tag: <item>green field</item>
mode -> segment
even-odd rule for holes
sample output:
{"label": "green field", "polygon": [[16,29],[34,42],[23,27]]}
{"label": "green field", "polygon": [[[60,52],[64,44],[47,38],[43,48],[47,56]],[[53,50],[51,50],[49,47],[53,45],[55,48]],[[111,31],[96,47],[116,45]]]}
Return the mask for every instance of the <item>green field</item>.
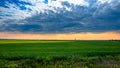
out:
{"label": "green field", "polygon": [[22,68],[23,65],[23,68],[42,68],[75,68],[97,68],[105,68],[109,67],[113,68],[120,68],[120,41],[67,41],[61,40],[63,41],[55,40],[49,41],[45,40],[41,41],[37,40],[0,40],[0,67],[9,67],[13,68],[18,67]]}

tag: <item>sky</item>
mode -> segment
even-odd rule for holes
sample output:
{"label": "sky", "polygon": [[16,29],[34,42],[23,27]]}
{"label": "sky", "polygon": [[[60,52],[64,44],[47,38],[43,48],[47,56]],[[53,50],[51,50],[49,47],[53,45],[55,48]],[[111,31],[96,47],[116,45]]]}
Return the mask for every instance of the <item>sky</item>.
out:
{"label": "sky", "polygon": [[55,34],[40,34],[36,33],[38,34],[34,33],[16,33],[8,32],[10,33],[6,32],[1,33],[3,32],[0,33],[1,39],[24,39],[28,40],[26,39],[33,40],[120,40],[120,34],[115,32],[111,32],[97,33],[89,33],[91,32],[83,33],[68,33],[60,34],[62,33],[58,34],[59,33]]}
{"label": "sky", "polygon": [[[31,34],[32,38],[38,39],[34,36],[36,35],[37,37],[38,33],[42,38],[41,39],[52,39],[54,36],[56,40],[56,34],[59,35],[61,35],[59,39],[64,39],[63,35],[69,37],[69,38],[66,39],[73,39],[68,36],[79,37],[77,36],[89,37],[86,39],[120,39],[120,0],[0,0],[0,38],[15,38],[20,39],[19,35],[18,38],[16,35],[22,34],[23,35],[30,36]],[[12,34],[13,36],[13,33],[15,37],[10,37],[12,32]],[[97,38],[92,38],[92,36],[97,36]],[[84,39],[81,37],[77,38],[80,39]],[[108,38],[107,35],[111,37],[112,38]],[[26,37],[26,38],[30,39],[27,37]],[[93,35],[88,35],[91,34]],[[4,33],[4,37],[3,35]],[[43,35],[44,33],[44,37]],[[49,34],[49,38],[48,37]]]}

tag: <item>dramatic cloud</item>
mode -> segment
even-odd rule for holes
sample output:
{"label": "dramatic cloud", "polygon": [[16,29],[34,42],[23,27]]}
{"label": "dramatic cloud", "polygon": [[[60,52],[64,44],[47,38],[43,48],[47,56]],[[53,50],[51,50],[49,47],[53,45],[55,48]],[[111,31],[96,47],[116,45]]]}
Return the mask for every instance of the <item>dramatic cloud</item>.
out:
{"label": "dramatic cloud", "polygon": [[120,0],[0,0],[0,31],[3,32],[28,32],[53,33],[57,33],[82,32],[96,32],[115,31],[120,31]]}

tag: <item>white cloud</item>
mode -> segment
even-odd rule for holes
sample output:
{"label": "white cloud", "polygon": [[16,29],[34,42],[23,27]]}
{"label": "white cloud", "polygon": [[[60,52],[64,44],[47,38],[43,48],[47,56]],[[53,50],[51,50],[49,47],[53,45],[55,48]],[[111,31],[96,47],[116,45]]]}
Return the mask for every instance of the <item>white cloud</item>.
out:
{"label": "white cloud", "polygon": [[[56,8],[63,9],[63,8],[67,11],[71,11],[71,9],[72,7],[63,6],[62,3],[63,2],[68,2],[70,4],[84,6],[88,6],[89,5],[86,1],[82,0],[55,0],[57,1],[48,0],[49,3],[48,4],[44,3],[44,0],[18,0],[21,1],[26,2],[31,4],[33,5],[29,5],[25,4],[27,5],[21,5],[27,8],[26,10],[21,10],[20,7],[14,4],[12,4],[8,2],[7,1],[5,5],[8,7],[10,8],[8,8],[0,7],[0,10],[3,15],[4,16],[0,16],[1,18],[5,20],[6,19],[26,19],[24,18],[28,17],[41,13],[50,13],[46,11],[49,10],[51,10],[56,13],[59,13],[59,11],[55,9],[58,9]],[[5,16],[6,14],[9,15],[11,16]],[[31,11],[30,11],[27,9],[31,9]]]}
{"label": "white cloud", "polygon": [[[36,27],[32,27],[36,29],[34,29],[32,30],[32,28],[28,28],[33,31],[41,31],[43,28],[43,32],[45,32],[53,30],[53,32],[57,32],[57,31],[67,29],[64,31],[74,31],[76,32],[80,30],[81,31],[93,31],[98,30],[98,31],[103,29],[103,31],[108,29],[109,31],[110,29],[112,24],[112,29],[118,29],[119,25],[114,24],[119,22],[120,21],[116,22],[116,20],[113,20],[116,23],[112,23],[111,22],[111,21],[106,21],[108,20],[103,18],[109,18],[107,19],[114,17],[109,15],[111,15],[118,16],[115,14],[110,12],[119,12],[120,10],[118,9],[119,7],[120,1],[114,0],[100,0],[96,1],[86,0],[61,0],[53,1],[49,0],[49,3],[47,4],[42,0],[20,0],[22,1],[31,3],[33,5],[25,4],[20,4],[23,6],[27,8],[28,9],[22,10],[21,11],[20,7],[14,4],[8,3],[6,3],[6,6],[8,6],[8,8],[2,7],[0,7],[0,25],[2,26],[3,23],[9,26],[4,27],[6,30],[10,28],[12,29],[10,30],[16,29],[16,31],[19,31],[19,29],[26,31],[24,28],[24,27],[29,26],[28,23],[30,26],[35,25],[40,25],[40,28],[38,29]],[[18,27],[15,28],[11,26],[16,26],[16,24],[19,25]],[[19,26],[24,24],[26,26]],[[53,11],[51,12],[47,11],[49,10]],[[85,7],[80,7],[80,6],[84,6]],[[70,11],[71,12],[66,12],[66,11]],[[43,14],[39,14],[42,13],[44,13]],[[61,12],[60,14],[58,13]],[[109,22],[111,23],[110,25]],[[13,25],[8,25],[11,24]],[[45,16],[44,14],[45,13]],[[50,14],[51,13],[53,14]],[[27,18],[28,17],[30,18]]]}
{"label": "white cloud", "polygon": [[37,4],[38,3],[44,3],[44,0],[19,0],[21,1],[31,3],[33,5]]}
{"label": "white cloud", "polygon": [[58,9],[62,8],[60,9],[64,8],[68,11],[72,10],[70,8],[70,7],[63,6],[62,3],[63,2],[67,2],[71,4],[84,6],[88,6],[89,4],[83,0],[78,0],[80,1],[76,0],[55,0],[57,1],[48,0],[48,4],[45,4],[43,0],[21,0],[23,1],[31,3],[33,6],[29,5],[25,5],[26,7],[32,9],[32,12],[30,13],[34,14],[45,13],[47,13],[46,10],[51,10],[56,13],[58,12],[59,14],[59,11],[56,11],[55,8],[60,8]]}
{"label": "white cloud", "polygon": [[8,8],[0,7],[1,14],[4,16],[0,16],[1,18],[6,19],[23,19],[30,16],[30,13],[26,10],[20,10],[19,7],[14,4],[9,3],[5,4],[9,7]]}
{"label": "white cloud", "polygon": [[75,5],[88,6],[89,6],[89,3],[83,0],[68,0],[70,1],[67,0],[68,2],[74,4]]}
{"label": "white cloud", "polygon": [[[89,3],[87,1],[83,0],[58,0],[54,1],[52,0],[48,0],[48,4],[44,3],[44,0],[21,0],[19,1],[27,2],[33,5],[27,5],[29,4],[24,5],[22,5],[28,9],[25,10],[21,10],[20,7],[19,7],[14,4],[13,4],[6,2],[6,6],[10,7],[8,8],[0,7],[0,9],[2,16],[0,16],[1,18],[5,20],[8,19],[19,19],[17,20],[22,19],[24,19],[28,17],[30,17],[37,14],[41,13],[45,13],[49,14],[50,13],[46,11],[48,10],[51,10],[55,13],[59,13],[59,10],[55,10],[58,9],[64,9],[62,8],[66,9],[63,11],[74,11],[72,9],[73,7],[72,6],[70,7],[64,5],[63,7],[62,3],[64,2],[68,2],[71,6],[71,4],[74,5],[87,6],[85,7],[89,6]],[[111,3],[113,0],[98,0],[96,4],[96,6],[98,9],[99,12],[99,5],[106,3],[110,3],[112,5],[114,3]],[[93,14],[93,15],[97,14],[97,11]],[[9,15],[11,16],[5,16],[6,14]],[[31,11],[28,10],[31,9]],[[105,8],[104,6],[103,8]]]}
{"label": "white cloud", "polygon": [[99,0],[97,1],[101,4],[107,3],[111,3],[112,1],[116,1],[114,0]]}

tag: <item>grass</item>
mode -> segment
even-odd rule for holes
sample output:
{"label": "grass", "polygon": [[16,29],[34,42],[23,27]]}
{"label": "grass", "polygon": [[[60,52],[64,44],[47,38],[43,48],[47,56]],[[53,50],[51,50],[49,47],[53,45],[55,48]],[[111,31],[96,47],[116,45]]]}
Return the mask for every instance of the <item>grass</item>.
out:
{"label": "grass", "polygon": [[63,41],[58,40],[54,40],[50,41],[46,40],[26,40],[0,40],[0,66],[3,67],[10,67],[31,68],[29,67],[34,68],[32,67],[37,68],[37,67],[44,68],[75,68],[73,67],[80,68],[78,67],[85,68],[109,68],[107,67],[115,68],[119,68],[120,66],[120,41],[84,41],[69,41],[61,40]]}

